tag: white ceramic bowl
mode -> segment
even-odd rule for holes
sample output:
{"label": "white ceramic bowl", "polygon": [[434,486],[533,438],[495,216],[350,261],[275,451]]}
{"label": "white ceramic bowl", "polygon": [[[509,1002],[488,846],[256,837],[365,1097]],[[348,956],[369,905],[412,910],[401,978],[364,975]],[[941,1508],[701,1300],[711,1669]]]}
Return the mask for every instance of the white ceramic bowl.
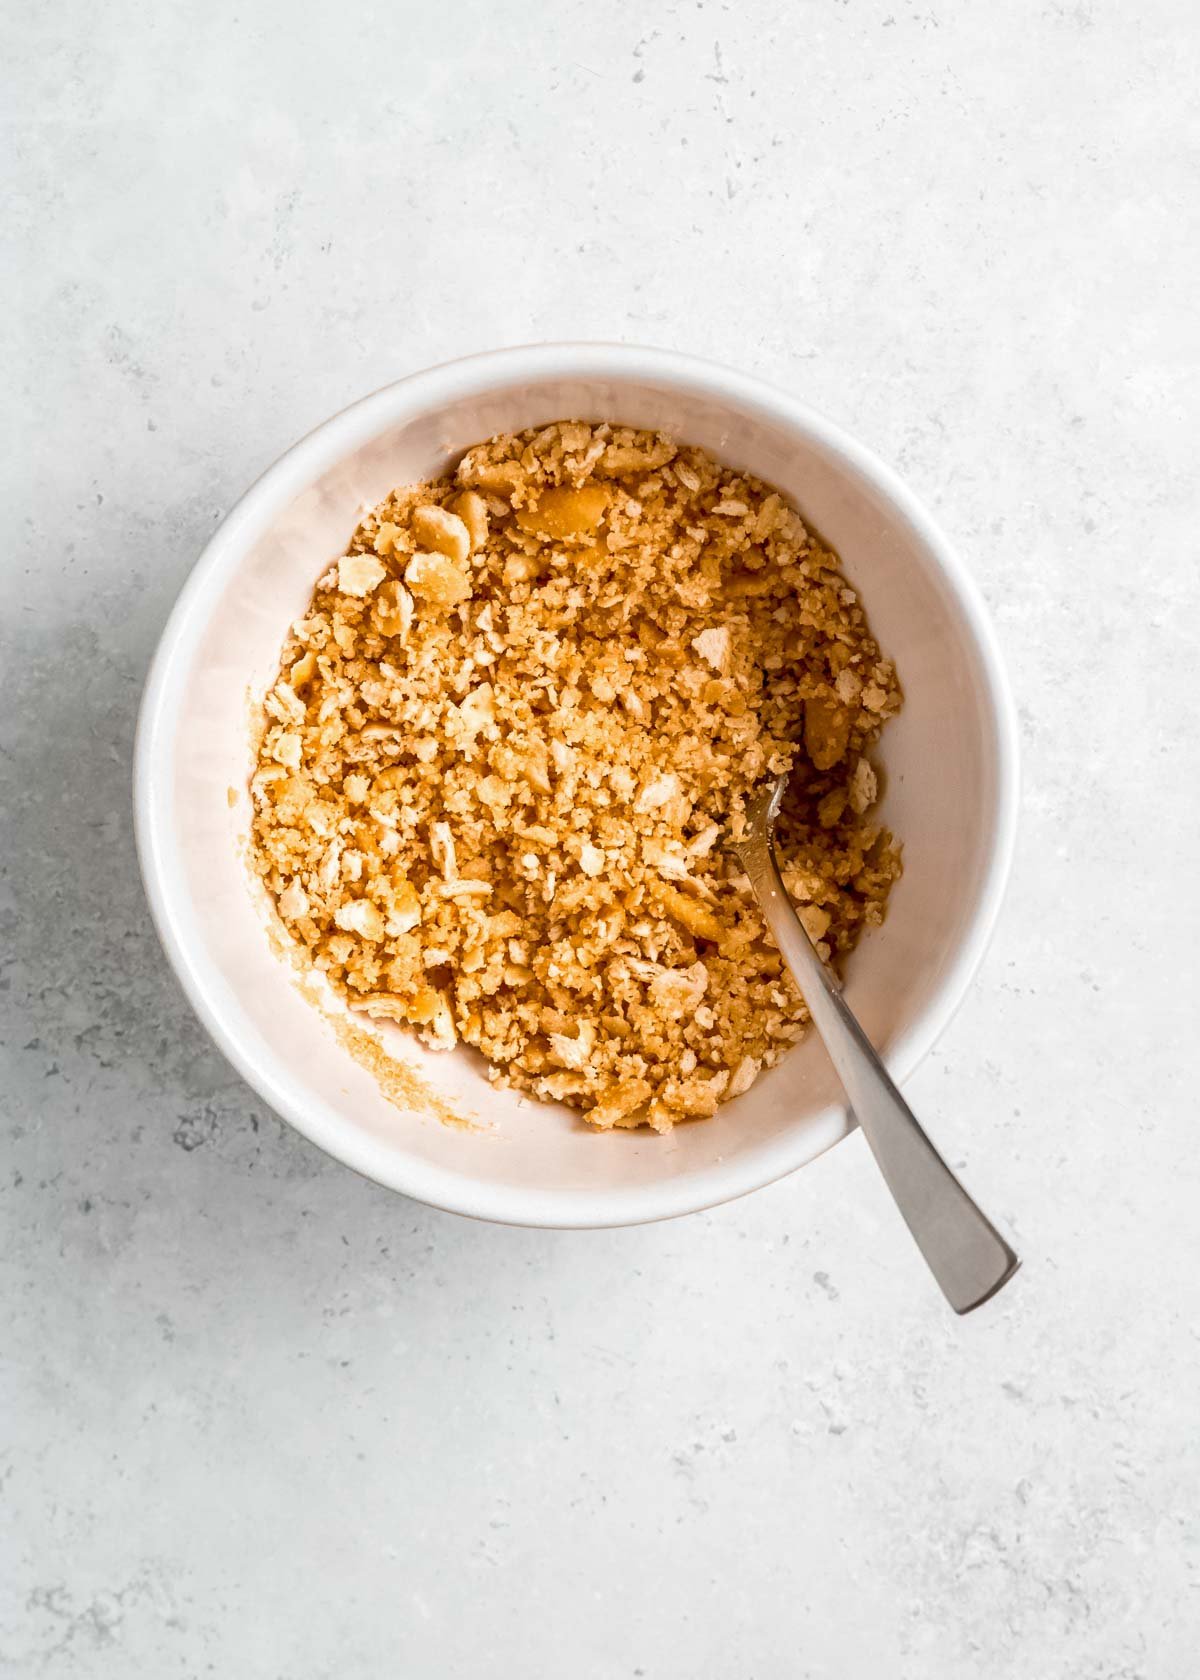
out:
{"label": "white ceramic bowl", "polygon": [[767,1184],[801,1166],[845,1135],[851,1123],[820,1043],[811,1038],[713,1120],[678,1127],[672,1134],[592,1132],[567,1110],[492,1091],[473,1052],[432,1056],[397,1033],[400,1050],[453,1105],[487,1122],[486,1131],[461,1130],[390,1102],[296,985],[294,972],[277,954],[244,861],[250,745],[248,700],[269,685],[288,624],[301,613],[317,575],[343,550],[360,512],[397,484],[438,474],[474,441],[567,416],[660,428],[780,487],[839,553],[883,647],[897,662],[906,704],[884,735],[885,818],[904,842],[905,869],[883,928],[867,936],[849,964],[847,998],[899,1081],[910,1073],[950,1020],[984,951],[1003,893],[1015,828],[1017,757],[1012,707],[986,612],[969,574],[930,518],[892,471],[850,437],[782,392],[722,367],[671,353],[577,343],[505,350],[445,365],[395,383],[344,410],[297,444],[249,490],[209,542],[172,611],[151,669],[140,715],[135,768],[136,834],[147,893],[163,944],[197,1013],[230,1061],[272,1107],[325,1150],[386,1186],[445,1209],[504,1222],[579,1228],[647,1221],[705,1208]]}

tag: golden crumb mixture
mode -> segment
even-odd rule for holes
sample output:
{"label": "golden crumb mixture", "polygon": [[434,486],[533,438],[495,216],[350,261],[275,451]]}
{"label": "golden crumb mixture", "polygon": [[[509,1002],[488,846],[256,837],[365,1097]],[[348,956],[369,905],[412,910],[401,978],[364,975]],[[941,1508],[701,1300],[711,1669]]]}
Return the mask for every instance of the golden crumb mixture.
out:
{"label": "golden crumb mixture", "polygon": [[489,1060],[492,1079],[577,1106],[594,1126],[672,1126],[738,1095],[802,1033],[807,1016],[723,836],[756,782],[792,764],[792,779],[776,836],[785,881],[825,959],[838,960],[882,914],[900,863],[890,837],[871,817],[877,778],[864,753],[901,702],[893,666],[880,653],[838,562],[771,488],[655,433],[566,421],[473,447],[452,476],[396,491],[362,521],[346,554],[330,567],[285,645],[254,776],[254,862],[291,933],[355,1009],[414,1027],[429,1046],[474,1045]]}

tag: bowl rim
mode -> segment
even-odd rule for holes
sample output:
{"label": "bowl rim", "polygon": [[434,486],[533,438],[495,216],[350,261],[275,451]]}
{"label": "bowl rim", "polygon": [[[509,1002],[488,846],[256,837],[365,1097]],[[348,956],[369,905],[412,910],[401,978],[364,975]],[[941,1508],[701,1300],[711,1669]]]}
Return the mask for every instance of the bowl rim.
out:
{"label": "bowl rim", "polygon": [[368,1148],[347,1121],[332,1127],[305,1109],[246,1045],[225,1012],[205,959],[191,945],[176,912],[183,885],[171,848],[172,745],[183,684],[176,678],[206,627],[211,600],[248,547],[313,479],[404,416],[484,391],[555,378],[653,379],[755,411],[764,420],[799,431],[842,458],[888,500],[911,526],[942,574],[977,663],[996,767],[989,845],[969,923],[925,1007],[888,1048],[886,1063],[897,1084],[908,1078],[944,1032],[961,1004],[988,947],[1004,897],[1014,851],[1018,813],[1019,757],[1015,707],[991,622],[979,586],[937,523],[892,467],[838,425],[766,380],[682,352],[601,342],[569,341],[502,348],[444,362],[389,383],[352,403],[302,436],[254,481],[211,534],[175,600],[150,663],[138,715],[133,756],[134,835],[145,891],[160,942],[192,1008],[228,1061],[275,1111],[331,1156],[378,1183],[442,1210],[505,1224],[578,1229],[639,1224],[709,1209],[777,1181],[813,1160],[854,1128],[835,1104],[742,1160],[736,1156],[692,1177],[598,1190],[537,1190],[465,1178],[452,1169]]}

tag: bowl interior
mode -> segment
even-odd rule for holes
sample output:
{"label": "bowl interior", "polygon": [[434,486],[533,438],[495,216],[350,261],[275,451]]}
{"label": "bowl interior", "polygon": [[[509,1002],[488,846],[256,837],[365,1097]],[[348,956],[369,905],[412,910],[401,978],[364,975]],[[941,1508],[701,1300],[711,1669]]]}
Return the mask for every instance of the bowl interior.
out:
{"label": "bowl interior", "polygon": [[303,611],[316,576],[343,550],[360,513],[395,485],[440,473],[462,450],[490,434],[568,417],[659,427],[777,485],[840,553],[849,580],[861,590],[876,637],[897,662],[906,705],[883,734],[884,818],[904,843],[905,868],[884,927],[867,937],[850,963],[846,997],[900,1077],[939,1030],[962,988],[964,952],[979,932],[980,904],[994,867],[1001,766],[995,700],[965,604],[930,533],[898,487],[865,456],[793,405],[751,386],[673,367],[619,368],[597,356],[594,366],[441,369],[376,394],[307,438],[254,487],[216,536],[175,611],[150,685],[139,746],[139,836],[151,899],[166,945],[198,1010],[235,1064],[277,1109],[326,1149],[382,1182],[444,1207],[493,1218],[550,1224],[614,1223],[692,1210],[766,1182],[817,1154],[849,1129],[840,1091],[819,1042],[807,1041],[712,1121],[680,1127],[670,1136],[592,1133],[567,1110],[492,1090],[474,1053],[429,1054],[395,1030],[388,1048],[482,1132],[445,1126],[418,1101],[396,1104],[345,1047],[274,949],[264,905],[245,866],[251,707],[272,679],[286,626]]}

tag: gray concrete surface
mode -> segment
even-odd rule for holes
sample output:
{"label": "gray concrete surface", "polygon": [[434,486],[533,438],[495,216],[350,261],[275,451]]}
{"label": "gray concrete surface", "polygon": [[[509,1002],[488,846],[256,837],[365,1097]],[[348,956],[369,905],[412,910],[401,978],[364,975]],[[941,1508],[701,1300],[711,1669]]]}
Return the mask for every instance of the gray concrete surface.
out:
{"label": "gray concrete surface", "polygon": [[[95,5],[18,3],[6,13],[6,241],[2,794],[3,1259],[0,1670],[18,1676],[351,1680],[386,1675],[756,1680],[1191,1680],[1200,1643],[1200,1145],[1197,1132],[1197,378],[1197,11],[1183,0],[588,3]],[[157,632],[206,535],[251,479],[300,433],[360,393],[431,361],[500,344],[577,335],[703,351],[785,383],[892,458],[964,547],[993,607],[1020,700],[1027,780],[1016,876],[996,942],[969,1000],[910,1094],[1027,1258],[1015,1286],[963,1324],[936,1299],[856,1137],[786,1184],[709,1215],[638,1231],[576,1235],[485,1228],[421,1209],[359,1180],[289,1133],[231,1073],[195,1023],[154,941],[131,852],[128,781],[135,703]]]}

